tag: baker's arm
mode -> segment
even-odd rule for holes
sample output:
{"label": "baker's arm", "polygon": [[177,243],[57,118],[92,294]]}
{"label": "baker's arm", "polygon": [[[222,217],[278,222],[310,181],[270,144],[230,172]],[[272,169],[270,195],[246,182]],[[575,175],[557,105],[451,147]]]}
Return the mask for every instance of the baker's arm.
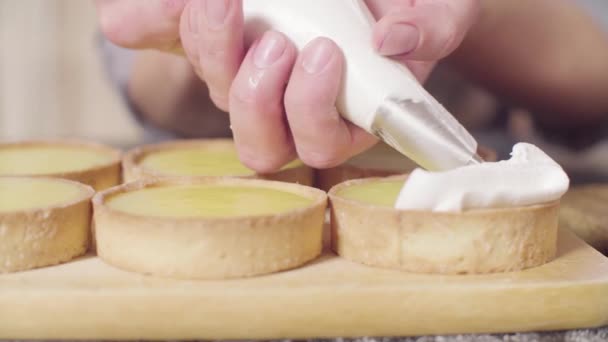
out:
{"label": "baker's arm", "polygon": [[[569,129],[574,124],[595,126],[608,114],[608,97],[604,94],[608,86],[608,39],[598,26],[577,5],[565,0],[539,0],[532,3],[524,0],[502,1],[482,0],[483,9],[480,21],[476,24],[463,44],[450,58],[451,62],[466,74],[509,101],[530,109],[546,124],[553,125],[562,123]],[[216,109],[209,99],[204,84],[196,79],[182,58],[158,52],[138,51],[130,69],[127,95],[133,108],[137,109],[143,121],[184,136],[195,136],[208,135],[208,130],[221,135],[228,134],[228,118]]]}
{"label": "baker's arm", "polygon": [[[463,43],[448,60],[465,74],[505,100],[533,112],[538,122],[553,129],[582,127],[586,129],[591,128],[607,120],[608,106],[608,33],[575,2],[564,0],[539,0],[531,2],[526,0],[501,1],[483,0],[480,20],[476,23]],[[602,4],[604,11],[608,11],[608,4]]]}
{"label": "baker's arm", "polygon": [[230,136],[228,115],[215,107],[210,101],[206,87],[194,74],[184,58],[151,50],[136,50],[119,47],[111,42],[100,33],[97,36],[97,46],[106,76],[133,116],[144,129],[144,142],[154,142],[182,137],[219,137]]}
{"label": "baker's arm", "polygon": [[217,108],[209,98],[208,89],[192,70],[190,63],[183,57],[154,50],[139,50],[135,53],[127,88],[127,94],[141,119],[155,126],[172,132],[182,137],[218,137],[230,135],[229,118],[228,114]]}

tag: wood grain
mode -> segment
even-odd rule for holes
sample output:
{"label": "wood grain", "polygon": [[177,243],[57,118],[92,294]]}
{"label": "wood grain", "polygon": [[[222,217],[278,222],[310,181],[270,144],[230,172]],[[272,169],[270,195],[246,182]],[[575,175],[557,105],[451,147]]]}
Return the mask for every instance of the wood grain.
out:
{"label": "wood grain", "polygon": [[92,255],[64,265],[0,277],[0,339],[164,339],[179,340],[202,339],[250,339],[410,335],[557,330],[608,325],[608,259],[582,242],[565,229],[560,234],[558,258],[548,264],[521,272],[474,276],[452,276],[420,275],[369,267],[349,262],[330,253],[301,268],[271,275],[230,281],[180,281],[151,277],[122,271],[107,265]]}

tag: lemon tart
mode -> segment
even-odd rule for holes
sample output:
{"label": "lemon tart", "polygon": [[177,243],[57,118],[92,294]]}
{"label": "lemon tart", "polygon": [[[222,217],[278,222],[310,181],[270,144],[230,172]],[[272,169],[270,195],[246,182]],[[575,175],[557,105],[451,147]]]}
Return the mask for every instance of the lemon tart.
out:
{"label": "lemon tart", "polygon": [[606,209],[608,206],[608,185],[596,183],[577,186],[569,190],[564,196],[561,201],[560,216],[559,224],[562,227],[570,230],[593,247],[604,254],[608,254],[608,212]]}
{"label": "lemon tart", "polygon": [[34,177],[0,177],[0,272],[13,272],[62,263],[86,252],[90,236],[91,206],[90,200],[95,192],[92,188],[77,182],[56,178]]}
{"label": "lemon tart", "polygon": [[94,143],[68,140],[55,140],[51,141],[33,141],[4,143],[0,144],[0,176],[34,176],[57,177],[77,181],[91,186],[96,190],[102,190],[116,185],[121,182],[121,154],[118,150],[102,145]]}
{"label": "lemon tart", "polygon": [[407,176],[382,177],[347,181],[332,188],[329,194],[331,204],[332,248],[342,257],[361,263],[374,266],[399,269],[416,273],[472,274],[514,271],[541,265],[553,259],[556,253],[559,201],[550,203],[514,208],[473,210],[457,213],[398,210],[393,207]]}
{"label": "lemon tart", "polygon": [[259,174],[243,165],[239,160],[234,142],[230,139],[199,139],[197,140],[180,140],[138,147],[126,153],[123,161],[124,177],[126,181],[148,178],[184,177],[193,178],[224,177],[249,178],[255,178],[297,183],[305,185],[312,185],[313,179],[313,170],[298,160],[291,162],[277,172],[269,174]]}
{"label": "lemon tart", "polygon": [[[316,170],[315,181],[315,186],[328,192],[334,186],[345,181],[355,179],[375,177],[382,177],[406,174],[418,167],[417,164],[391,147],[384,143],[380,142],[370,149],[360,154],[355,156],[343,164],[336,167]],[[497,157],[495,152],[491,149],[479,146],[478,152],[485,161],[495,161]]]}
{"label": "lemon tart", "polygon": [[275,272],[299,266],[315,258],[321,253],[323,228],[327,198],[325,192],[302,185],[263,180],[230,178],[144,180],[133,182],[99,193],[93,200],[95,229],[98,255],[109,264],[128,270],[173,278],[198,279],[215,279],[244,277]]}

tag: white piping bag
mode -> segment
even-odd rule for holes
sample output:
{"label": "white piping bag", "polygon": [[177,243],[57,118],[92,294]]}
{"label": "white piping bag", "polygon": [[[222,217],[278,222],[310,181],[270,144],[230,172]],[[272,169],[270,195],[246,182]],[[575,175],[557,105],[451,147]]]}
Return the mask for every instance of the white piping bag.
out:
{"label": "white piping bag", "polygon": [[345,56],[346,68],[337,103],[337,109],[345,119],[373,134],[427,170],[437,171],[450,169],[483,161],[477,154],[477,142],[455,118],[425,90],[406,67],[397,62],[377,54],[372,45],[372,30],[375,20],[363,0],[243,0],[247,39],[251,41],[270,29],[282,32],[300,49],[313,39],[320,36],[332,39],[342,50]]}

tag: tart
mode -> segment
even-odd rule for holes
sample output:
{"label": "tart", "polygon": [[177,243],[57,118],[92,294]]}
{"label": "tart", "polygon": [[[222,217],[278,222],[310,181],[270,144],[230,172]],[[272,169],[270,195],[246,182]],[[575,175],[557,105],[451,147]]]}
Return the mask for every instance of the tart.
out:
{"label": "tart", "polygon": [[119,151],[106,146],[94,143],[69,140],[53,140],[51,141],[33,141],[6,143],[0,144],[0,176],[32,176],[57,177],[77,181],[91,186],[98,191],[120,184],[121,180],[121,155]]}
{"label": "tart", "polygon": [[593,247],[604,254],[608,254],[608,212],[606,209],[608,206],[608,186],[601,184],[588,184],[575,187],[569,190],[562,198],[561,203],[559,224],[562,227],[570,230]]}
{"label": "tart", "polygon": [[514,271],[542,265],[556,257],[559,201],[537,205],[514,208],[472,210],[460,213],[400,210],[394,208],[394,204],[407,176],[396,176],[384,178],[372,178],[347,181],[332,188],[329,194],[331,205],[332,247],[340,256],[353,261],[374,266],[398,269],[416,273],[473,274]]}
{"label": "tart", "polygon": [[230,178],[165,179],[134,181],[100,193],[93,199],[95,230],[98,255],[107,263],[126,270],[172,278],[191,279],[218,279],[244,277],[270,273],[297,267],[317,257],[322,251],[322,239],[327,196],[323,191],[302,185],[266,180]]}
{"label": "tart", "polygon": [[[328,192],[334,186],[347,180],[374,177],[382,177],[407,174],[419,166],[414,162],[385,143],[379,142],[372,148],[360,154],[355,156],[343,164],[336,167],[316,170],[315,181],[315,186]],[[495,161],[497,157],[495,152],[491,149],[479,146],[479,153],[482,158],[487,161]]]}
{"label": "tart", "polygon": [[128,181],[149,178],[185,177],[192,178],[224,177],[241,178],[255,178],[312,185],[313,181],[313,170],[305,165],[301,161],[296,160],[288,164],[279,171],[271,174],[259,174],[243,165],[239,160],[233,140],[229,139],[196,139],[194,140],[180,140],[138,147],[128,152],[123,159],[124,179]]}
{"label": "tart", "polygon": [[21,271],[66,262],[86,252],[90,236],[91,208],[91,199],[95,191],[90,187],[77,182],[56,178],[34,177],[0,177],[0,273]]}

